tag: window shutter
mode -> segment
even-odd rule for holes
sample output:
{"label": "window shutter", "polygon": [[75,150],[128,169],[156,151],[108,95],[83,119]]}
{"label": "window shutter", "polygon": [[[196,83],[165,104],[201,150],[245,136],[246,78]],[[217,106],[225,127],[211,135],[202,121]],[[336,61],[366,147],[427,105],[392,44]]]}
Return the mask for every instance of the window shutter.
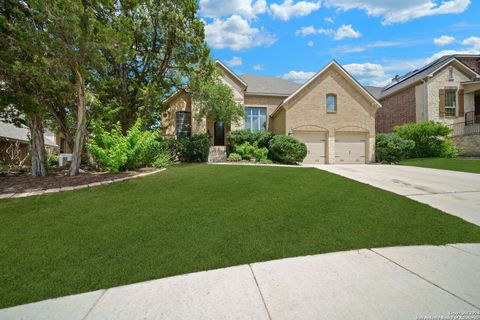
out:
{"label": "window shutter", "polygon": [[439,92],[439,115],[440,117],[444,117],[445,115],[445,91],[444,89],[440,89]]}
{"label": "window shutter", "polygon": [[459,117],[463,117],[464,115],[464,91],[463,89],[459,89],[458,93],[458,97]]}

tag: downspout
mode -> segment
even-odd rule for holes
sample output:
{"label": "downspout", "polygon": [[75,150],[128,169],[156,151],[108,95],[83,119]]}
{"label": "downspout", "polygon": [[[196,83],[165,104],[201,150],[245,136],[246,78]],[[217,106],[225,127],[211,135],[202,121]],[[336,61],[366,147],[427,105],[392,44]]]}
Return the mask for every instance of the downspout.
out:
{"label": "downspout", "polygon": [[424,94],[423,105],[423,109],[424,121],[428,121],[428,79],[433,77],[431,76],[433,75],[428,75],[426,78],[422,79],[421,80],[424,85]]}

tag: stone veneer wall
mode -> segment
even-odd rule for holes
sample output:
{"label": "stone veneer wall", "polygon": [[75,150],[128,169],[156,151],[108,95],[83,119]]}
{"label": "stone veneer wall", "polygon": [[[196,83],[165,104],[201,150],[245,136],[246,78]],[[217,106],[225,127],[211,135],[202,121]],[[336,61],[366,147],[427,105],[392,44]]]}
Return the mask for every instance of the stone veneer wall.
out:
{"label": "stone veneer wall", "polygon": [[454,143],[459,149],[459,153],[461,156],[480,157],[480,135],[469,135],[465,136],[453,137],[452,139]]}
{"label": "stone veneer wall", "polygon": [[376,133],[386,133],[391,132],[394,126],[409,123],[416,122],[416,106],[415,87],[411,87],[380,101],[383,106],[377,110],[376,117]]}

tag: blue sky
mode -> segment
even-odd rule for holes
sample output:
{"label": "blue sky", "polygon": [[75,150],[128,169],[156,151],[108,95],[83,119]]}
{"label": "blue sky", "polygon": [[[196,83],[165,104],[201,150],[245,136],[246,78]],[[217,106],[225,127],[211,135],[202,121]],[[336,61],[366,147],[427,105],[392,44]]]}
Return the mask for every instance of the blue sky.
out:
{"label": "blue sky", "polygon": [[302,83],[334,58],[364,85],[384,85],[397,74],[403,74],[427,63],[444,54],[458,53],[480,54],[480,0],[405,0],[401,1],[371,0],[302,0],[200,0],[200,16],[206,24],[206,39],[212,50],[213,57],[226,63],[238,74],[248,73],[281,77]]}

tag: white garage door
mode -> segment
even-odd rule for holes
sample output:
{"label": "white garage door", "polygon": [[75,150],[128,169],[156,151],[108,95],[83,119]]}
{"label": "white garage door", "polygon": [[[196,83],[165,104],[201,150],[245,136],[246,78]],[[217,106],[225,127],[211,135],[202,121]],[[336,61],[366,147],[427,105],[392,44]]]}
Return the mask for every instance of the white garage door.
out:
{"label": "white garage door", "polygon": [[316,132],[296,132],[292,135],[296,138],[306,144],[307,148],[307,155],[303,162],[303,163],[316,164],[325,164],[326,133]]}
{"label": "white garage door", "polygon": [[343,163],[348,164],[362,163],[362,164],[366,162],[365,154],[366,148],[366,135],[362,133],[336,133],[335,142],[336,163],[341,164]]}

